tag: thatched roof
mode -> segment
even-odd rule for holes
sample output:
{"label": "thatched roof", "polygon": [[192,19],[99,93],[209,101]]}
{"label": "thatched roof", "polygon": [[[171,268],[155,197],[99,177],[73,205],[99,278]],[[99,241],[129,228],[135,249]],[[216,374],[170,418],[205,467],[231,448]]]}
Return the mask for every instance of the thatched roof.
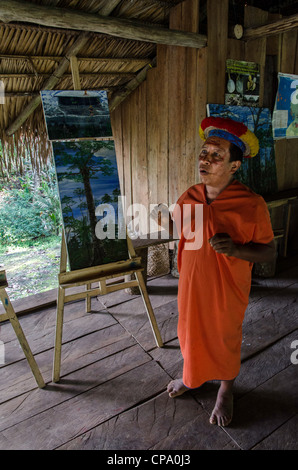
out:
{"label": "thatched roof", "polygon": [[[80,36],[81,31],[41,26],[23,21],[21,16],[17,22],[0,23],[0,79],[5,85],[5,103],[0,106],[0,139],[3,149],[2,167],[8,167],[13,163],[20,167],[25,149],[37,166],[42,161],[46,161],[50,154],[41,103],[29,116],[22,125],[11,135],[6,134],[9,128],[22,111],[43,88],[46,81],[55,71],[71,47]],[[106,89],[111,94],[122,90],[124,85],[133,79],[139,71],[149,64],[155,56],[156,45],[152,43],[130,40],[98,33],[89,33],[86,45],[77,53],[81,89]],[[170,8],[182,1],[180,0],[119,0],[29,0],[31,4],[44,5],[91,13],[95,15],[108,13],[114,17],[133,19],[149,24],[167,26]],[[64,74],[57,82],[53,89],[73,89],[73,84],[70,64],[68,60],[68,65]]]}
{"label": "thatched roof", "polygon": [[[0,84],[4,82],[5,92],[5,103],[0,105],[0,152],[2,145],[3,156],[0,155],[0,170],[14,165],[21,169],[24,154],[30,155],[33,162],[37,167],[49,158],[51,151],[47,138],[42,108],[40,101],[40,89],[72,89],[74,85],[70,57],[76,57],[80,79],[81,89],[107,89],[112,102],[119,95],[125,96],[127,86],[129,90],[138,83],[139,74],[154,63],[157,41],[163,43],[159,36],[168,33],[170,9],[184,0],[29,0],[0,0]],[[117,22],[112,24],[113,34],[104,34],[109,25],[99,28],[92,26],[99,16],[108,18]],[[203,47],[204,39],[188,33],[189,37],[170,38],[185,45],[189,41],[199,41],[194,47]],[[293,0],[278,0],[271,2],[271,8],[279,8],[280,4],[291,7]],[[148,33],[148,28],[152,28],[154,34],[151,41],[142,40]],[[125,35],[121,25],[117,24],[118,20],[127,21]],[[243,5],[243,0],[232,0],[232,6]],[[200,0],[201,11],[206,10],[206,0]],[[248,3],[258,6],[266,2],[250,0]],[[56,19],[51,21],[49,11],[57,12]],[[65,14],[61,15],[58,9],[65,8]],[[147,33],[143,32],[142,25],[147,28]],[[36,12],[29,12],[33,8],[37,8]],[[39,12],[40,7],[48,10]],[[69,21],[66,19],[70,11]],[[134,34],[139,37],[136,41]]]}

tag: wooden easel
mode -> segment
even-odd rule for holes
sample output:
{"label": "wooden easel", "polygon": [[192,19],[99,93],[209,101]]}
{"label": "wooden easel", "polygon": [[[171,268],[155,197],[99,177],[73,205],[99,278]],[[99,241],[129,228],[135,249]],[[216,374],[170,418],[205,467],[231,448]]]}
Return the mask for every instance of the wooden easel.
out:
{"label": "wooden easel", "polygon": [[[53,382],[58,382],[60,378],[61,357],[64,307],[65,303],[76,300],[85,298],[86,302],[86,312],[91,312],[91,298],[95,296],[102,295],[119,290],[136,286],[139,287],[157,346],[162,348],[163,344],[154,313],[148,294],[142,273],[143,268],[141,264],[141,258],[136,255],[132,242],[128,236],[127,241],[129,259],[99,266],[86,268],[73,271],[66,271],[67,265],[67,253],[64,230],[62,236],[60,268],[57,307],[56,331],[54,357],[53,372]],[[80,287],[85,287],[84,291],[65,296],[65,292],[67,288]],[[106,280],[120,277],[124,279],[112,282],[107,285]],[[124,276],[135,274],[135,279],[127,281]],[[92,288],[92,283],[98,283],[98,287]]]}
{"label": "wooden easel", "polygon": [[30,367],[39,388],[45,388],[45,383],[34,357],[27,340],[8,295],[5,288],[9,286],[6,279],[6,274],[4,270],[0,270],[0,298],[6,312],[7,318],[10,322],[15,332]]}

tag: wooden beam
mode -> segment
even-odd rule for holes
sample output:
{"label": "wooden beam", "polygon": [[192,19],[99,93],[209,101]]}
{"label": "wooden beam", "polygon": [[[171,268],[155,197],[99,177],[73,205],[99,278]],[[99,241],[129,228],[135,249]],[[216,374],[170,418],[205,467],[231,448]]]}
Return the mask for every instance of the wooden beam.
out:
{"label": "wooden beam", "polygon": [[[144,66],[150,63],[150,59],[133,57],[132,58],[126,57],[117,58],[107,57],[106,58],[100,57],[86,57],[77,56],[78,63],[81,61],[96,62],[97,65],[104,64],[104,65],[112,63],[117,64],[136,64],[139,66]],[[6,54],[0,54],[0,59],[11,60],[20,60],[43,61],[49,61],[60,62],[65,56],[42,56],[28,55]]]}
{"label": "wooden beam", "polygon": [[[39,96],[39,92],[37,91],[14,91],[12,90],[8,92],[5,92],[5,98],[22,98],[35,97]],[[99,87],[103,90],[109,91],[110,92],[114,92],[119,89],[119,85],[117,86],[105,86]],[[88,87],[88,91],[97,90],[98,92],[98,87],[94,88],[90,87]]]}
{"label": "wooden beam", "polygon": [[243,40],[251,40],[265,37],[283,33],[294,29],[298,27],[298,14],[297,14],[286,17],[270,23],[255,27],[246,28],[244,31]]}
{"label": "wooden beam", "polygon": [[76,56],[72,56],[71,58],[70,56],[70,63],[72,76],[73,84],[75,90],[81,90],[80,76],[77,58]]}
{"label": "wooden beam", "polygon": [[[84,73],[80,73],[80,77],[87,79],[92,79],[104,77],[109,78],[133,78],[136,74],[133,72],[94,72],[90,73],[86,72]],[[48,78],[52,75],[49,73],[28,73],[24,72],[20,73],[0,73],[0,80],[6,79],[19,78],[23,79],[30,78]],[[72,74],[68,73],[63,75],[60,79],[71,78]]]}
{"label": "wooden beam", "polygon": [[65,9],[43,5],[38,5],[26,2],[22,0],[1,0],[0,5],[0,18],[3,22],[20,21],[55,27],[92,32],[96,32],[127,39],[153,43],[198,48],[205,47],[207,41],[206,36],[194,33],[187,33],[180,31],[170,30],[156,26],[149,26],[143,23],[130,20],[91,14],[86,12]]}

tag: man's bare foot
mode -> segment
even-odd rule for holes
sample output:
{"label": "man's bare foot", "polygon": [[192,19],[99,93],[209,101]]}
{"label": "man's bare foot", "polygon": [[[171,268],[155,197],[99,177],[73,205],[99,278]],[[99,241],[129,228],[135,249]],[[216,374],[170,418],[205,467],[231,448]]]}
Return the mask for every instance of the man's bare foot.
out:
{"label": "man's bare foot", "polygon": [[184,384],[182,379],[178,379],[171,381],[168,385],[167,390],[169,394],[170,397],[173,398],[181,395],[187,391],[188,389]]}
{"label": "man's bare foot", "polygon": [[211,424],[216,424],[220,426],[228,426],[232,420],[233,412],[233,395],[231,389],[227,389],[221,386],[218,392],[216,403],[211,415],[210,420],[209,420]]}

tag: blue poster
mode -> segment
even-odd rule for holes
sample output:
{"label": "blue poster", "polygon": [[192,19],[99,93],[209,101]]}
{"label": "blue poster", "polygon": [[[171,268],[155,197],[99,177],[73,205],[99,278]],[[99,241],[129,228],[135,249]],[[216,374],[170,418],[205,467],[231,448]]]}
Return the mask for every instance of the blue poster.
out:
{"label": "blue poster", "polygon": [[274,139],[285,138],[291,138],[298,137],[298,76],[296,75],[278,73],[278,88],[273,115],[272,125],[273,127],[273,135]]}
{"label": "blue poster", "polygon": [[237,180],[248,186],[254,191],[262,195],[271,194],[277,191],[277,180],[275,160],[274,143],[272,135],[271,113],[269,109],[250,106],[231,106],[215,104],[211,104],[207,105],[207,116],[214,116],[228,118],[241,122],[247,126],[249,130],[255,134],[259,140],[260,149],[258,154],[252,158],[243,158],[241,166],[235,176]]}

